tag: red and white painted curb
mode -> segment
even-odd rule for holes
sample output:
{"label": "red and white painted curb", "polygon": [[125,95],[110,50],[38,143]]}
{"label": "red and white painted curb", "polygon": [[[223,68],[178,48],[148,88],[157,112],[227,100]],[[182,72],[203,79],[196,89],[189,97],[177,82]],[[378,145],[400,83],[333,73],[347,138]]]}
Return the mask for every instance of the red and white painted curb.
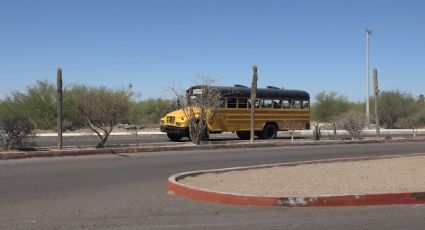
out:
{"label": "red and white painted curb", "polygon": [[[221,192],[193,187],[179,182],[179,180],[190,176],[194,176],[206,173],[221,173],[229,171],[265,168],[279,166],[292,166],[302,164],[327,163],[346,161],[356,161],[402,157],[400,154],[395,156],[383,156],[373,157],[351,158],[345,158],[321,160],[265,165],[220,169],[214,170],[194,171],[176,174],[169,177],[167,184],[167,189],[177,195],[201,201],[219,203],[233,205],[275,206],[294,207],[319,207],[342,206],[359,206],[382,205],[396,205],[419,204],[425,204],[425,192],[414,192],[392,193],[345,195],[336,195],[309,197],[278,197],[260,196]],[[425,155],[425,154],[415,154],[403,155],[403,157],[407,156],[414,156]]]}

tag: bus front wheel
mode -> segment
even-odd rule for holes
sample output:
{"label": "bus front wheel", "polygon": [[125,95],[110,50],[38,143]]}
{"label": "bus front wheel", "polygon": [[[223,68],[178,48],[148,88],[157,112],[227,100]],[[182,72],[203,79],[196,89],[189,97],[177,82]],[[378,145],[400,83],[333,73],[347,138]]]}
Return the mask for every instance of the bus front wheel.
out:
{"label": "bus front wheel", "polygon": [[175,141],[176,142],[181,140],[182,138],[182,136],[177,134],[169,133],[167,133],[168,138],[172,141]]}
{"label": "bus front wheel", "polygon": [[261,138],[264,139],[276,139],[277,133],[277,129],[276,125],[272,124],[266,124],[266,126],[264,126],[263,131],[261,135]]}

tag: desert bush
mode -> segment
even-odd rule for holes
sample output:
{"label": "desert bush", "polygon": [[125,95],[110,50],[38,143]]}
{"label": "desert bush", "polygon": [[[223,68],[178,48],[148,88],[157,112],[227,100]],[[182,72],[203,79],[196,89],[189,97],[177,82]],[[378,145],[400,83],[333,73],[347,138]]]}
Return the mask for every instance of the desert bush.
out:
{"label": "desert bush", "polygon": [[398,90],[391,91],[384,91],[380,93],[379,99],[378,110],[380,118],[380,124],[386,128],[395,128],[398,120],[409,116],[414,114],[416,109],[415,106],[415,100],[410,94],[401,92]]}
{"label": "desert bush", "polygon": [[351,105],[351,104],[346,97],[335,92],[325,93],[327,92],[322,92],[316,95],[316,103],[313,104],[311,111],[312,120],[324,122],[331,121],[333,117],[349,110]]}
{"label": "desert bush", "polygon": [[73,113],[78,117],[100,138],[100,142],[95,146],[98,148],[104,147],[107,140],[115,125],[117,125],[121,119],[128,116],[128,112],[131,105],[131,93],[126,90],[114,90],[103,87],[89,87],[81,85],[75,85],[73,90],[78,92],[78,97],[75,97],[72,105]]}
{"label": "desert bush", "polygon": [[27,87],[25,92],[14,92],[3,101],[3,105],[5,110],[14,114],[20,114],[30,118],[34,123],[35,127],[41,129],[49,129],[53,128],[56,124],[56,95],[55,87],[50,81],[45,80],[43,81],[38,81],[33,85]]}
{"label": "desert bush", "polygon": [[11,115],[5,116],[0,117],[0,142],[4,150],[5,149],[18,149],[24,146],[26,140],[28,140],[33,137],[34,124],[29,118],[22,115]]}
{"label": "desert bush", "polygon": [[161,117],[170,112],[176,109],[176,103],[170,100],[160,99],[149,99],[147,100],[141,101],[133,103],[130,108],[128,120],[126,123],[137,124],[144,124],[142,125],[151,124],[158,124]]}
{"label": "desert bush", "polygon": [[360,137],[362,129],[365,127],[366,123],[366,119],[365,114],[355,111],[351,110],[351,111],[346,112],[336,116],[334,119],[335,124],[337,128],[347,130],[352,140]]}

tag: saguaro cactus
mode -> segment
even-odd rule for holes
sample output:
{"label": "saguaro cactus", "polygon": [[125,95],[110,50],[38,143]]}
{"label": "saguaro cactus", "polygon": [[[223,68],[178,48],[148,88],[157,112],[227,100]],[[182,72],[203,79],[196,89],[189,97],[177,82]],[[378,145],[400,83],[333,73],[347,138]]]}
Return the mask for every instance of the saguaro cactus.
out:
{"label": "saguaro cactus", "polygon": [[374,105],[375,113],[375,120],[376,132],[376,136],[379,140],[380,136],[380,129],[379,125],[380,125],[378,110],[378,98],[379,94],[378,81],[378,73],[376,68],[375,68],[373,73],[374,81],[374,94],[375,94],[374,98],[374,102],[375,106]]}
{"label": "saguaro cactus", "polygon": [[63,137],[62,139],[63,123],[63,117],[62,106],[63,102],[62,91],[62,72],[61,68],[58,68],[57,73],[57,120],[58,140],[58,149],[62,150]]}
{"label": "saguaro cactus", "polygon": [[251,110],[250,129],[250,142],[252,143],[254,142],[254,138],[255,120],[255,103],[257,91],[257,84],[258,78],[257,71],[257,67],[255,64],[253,67],[253,75],[251,89]]}

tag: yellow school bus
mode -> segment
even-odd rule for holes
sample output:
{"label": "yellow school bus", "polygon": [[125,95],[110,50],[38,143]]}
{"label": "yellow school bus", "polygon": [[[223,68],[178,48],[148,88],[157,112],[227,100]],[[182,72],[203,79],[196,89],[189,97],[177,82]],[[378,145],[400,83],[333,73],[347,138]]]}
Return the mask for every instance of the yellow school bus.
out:
{"label": "yellow school bus", "polygon": [[[239,85],[232,86],[214,86],[215,90],[221,94],[220,106],[211,118],[207,122],[207,129],[208,133],[232,132],[242,139],[250,139],[250,117],[251,105],[254,104],[255,108],[255,134],[258,138],[265,139],[276,138],[277,131],[292,130],[310,129],[310,96],[306,91],[300,90],[291,90],[270,86],[258,89],[256,100],[253,104],[250,99],[251,93],[251,89],[245,86]],[[160,130],[166,133],[170,140],[174,141],[178,141],[185,137],[189,137],[188,120],[183,110],[181,109],[172,112],[161,118],[161,122]],[[186,91],[188,99],[205,86],[193,86]]]}

